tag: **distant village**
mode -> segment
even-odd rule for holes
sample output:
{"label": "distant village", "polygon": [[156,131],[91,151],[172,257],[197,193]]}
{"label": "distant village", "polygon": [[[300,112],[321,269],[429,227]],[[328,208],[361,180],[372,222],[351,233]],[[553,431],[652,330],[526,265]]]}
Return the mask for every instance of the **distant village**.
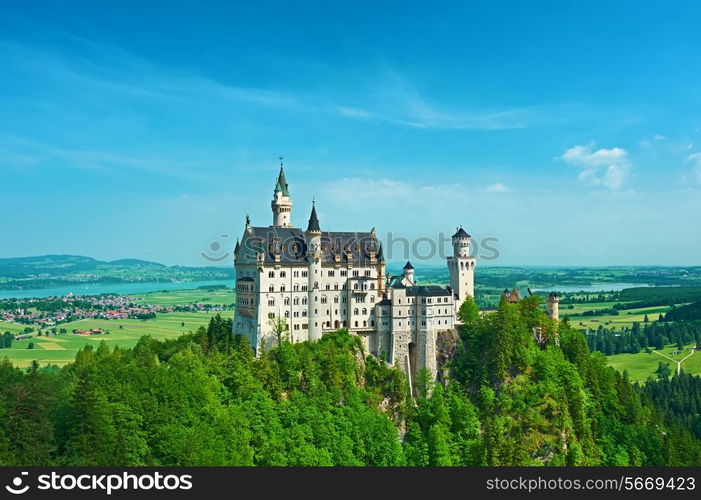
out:
{"label": "distant village", "polygon": [[168,306],[139,303],[137,298],[130,296],[107,295],[93,296],[76,296],[69,294],[62,297],[55,297],[24,299],[6,299],[0,300],[0,320],[19,324],[38,325],[41,329],[83,319],[104,319],[108,320],[131,319],[152,319],[157,313],[215,311],[223,311],[227,306],[208,304],[192,304],[173,306]]}

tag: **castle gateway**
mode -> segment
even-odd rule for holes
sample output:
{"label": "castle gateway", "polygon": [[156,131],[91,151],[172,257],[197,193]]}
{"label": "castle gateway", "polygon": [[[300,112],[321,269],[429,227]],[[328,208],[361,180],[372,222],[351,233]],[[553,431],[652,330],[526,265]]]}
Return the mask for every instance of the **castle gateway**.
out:
{"label": "castle gateway", "polygon": [[245,334],[256,351],[262,346],[274,346],[281,324],[289,328],[285,333],[292,342],[313,341],[320,339],[323,334],[344,328],[361,338],[367,352],[401,368],[413,377],[418,368],[427,368],[435,378],[437,374],[436,342],[441,332],[453,333],[457,311],[466,297],[474,295],[474,271],[476,260],[470,253],[471,236],[460,227],[452,237],[453,253],[447,260],[450,276],[450,286],[422,285],[416,282],[413,265],[407,261],[401,276],[386,275],[382,244],[377,238],[374,228],[367,232],[327,231],[319,220],[313,202],[306,229],[295,227],[290,222],[293,204],[282,164],[271,201],[272,224],[268,226],[253,226],[247,216],[242,239],[237,242],[234,254],[236,277],[236,311],[233,326],[234,333]]}

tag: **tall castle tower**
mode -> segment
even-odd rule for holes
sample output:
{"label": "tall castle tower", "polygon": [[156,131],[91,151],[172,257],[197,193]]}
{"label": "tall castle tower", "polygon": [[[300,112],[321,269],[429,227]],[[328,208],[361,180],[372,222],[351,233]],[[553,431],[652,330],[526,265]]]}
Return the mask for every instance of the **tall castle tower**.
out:
{"label": "tall castle tower", "polygon": [[278,227],[291,227],[290,217],[291,218],[292,203],[284,173],[283,165],[281,160],[279,175],[274,190],[273,200],[271,202],[271,207],[273,214],[273,226]]}
{"label": "tall castle tower", "polygon": [[455,307],[457,312],[467,296],[474,296],[474,270],[476,263],[476,258],[470,255],[471,236],[460,226],[452,237],[453,255],[447,259],[450,276],[451,287],[456,297]]}
{"label": "tall castle tower", "polygon": [[308,337],[310,341],[315,341],[320,339],[322,335],[322,329],[319,311],[320,306],[320,292],[319,283],[321,279],[322,264],[321,261],[321,231],[315,207],[314,201],[305,237],[307,248],[308,276],[308,324],[309,332]]}
{"label": "tall castle tower", "polygon": [[546,301],[546,313],[550,318],[555,320],[559,320],[559,295],[554,291],[547,296]]}

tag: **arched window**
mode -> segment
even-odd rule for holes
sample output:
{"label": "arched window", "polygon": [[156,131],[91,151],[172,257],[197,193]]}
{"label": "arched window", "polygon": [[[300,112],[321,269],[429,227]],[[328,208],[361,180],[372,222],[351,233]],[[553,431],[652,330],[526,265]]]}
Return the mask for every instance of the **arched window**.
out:
{"label": "arched window", "polygon": [[281,285],[280,290],[281,292],[285,292],[285,285]]}
{"label": "arched window", "polygon": [[302,304],[305,305],[307,304],[307,297],[303,297],[302,300]]}
{"label": "arched window", "polygon": [[295,297],[293,300],[293,304],[296,305],[300,304],[299,303],[299,297]]}
{"label": "arched window", "polygon": [[275,275],[274,271],[269,271],[268,275],[270,279],[275,277]]}
{"label": "arched window", "polygon": [[365,308],[362,309],[362,314],[365,315],[367,314],[367,309]]}
{"label": "arched window", "polygon": [[274,292],[274,285],[270,285],[269,288],[269,292]]}
{"label": "arched window", "polygon": [[354,310],[354,315],[358,315],[359,314],[359,310],[360,309],[356,308]]}
{"label": "arched window", "polygon": [[285,297],[284,300],[284,305],[289,305],[290,303],[290,299],[289,297]]}

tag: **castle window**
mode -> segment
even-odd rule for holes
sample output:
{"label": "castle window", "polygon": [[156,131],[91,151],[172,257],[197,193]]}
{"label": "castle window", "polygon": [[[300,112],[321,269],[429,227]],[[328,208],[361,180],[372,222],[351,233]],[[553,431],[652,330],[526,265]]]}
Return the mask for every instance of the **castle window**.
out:
{"label": "castle window", "polygon": [[375,285],[376,284],[372,283],[370,285],[370,290],[374,290],[375,289]]}
{"label": "castle window", "polygon": [[281,285],[280,290],[281,292],[285,292],[285,285]]}
{"label": "castle window", "polygon": [[358,282],[354,283],[353,288],[355,290],[359,289],[358,288],[358,283],[356,283]]}
{"label": "castle window", "polygon": [[371,326],[374,327],[375,325],[375,321],[373,320],[371,320]]}
{"label": "castle window", "polygon": [[370,277],[371,275],[371,271],[369,270],[365,270],[365,273],[364,273],[366,277]]}
{"label": "castle window", "polygon": [[302,285],[301,287],[302,291],[306,291],[308,290],[308,286],[306,285]]}
{"label": "castle window", "polygon": [[302,270],[302,277],[308,277],[308,271],[304,270],[303,272]]}
{"label": "castle window", "polygon": [[294,271],[293,273],[293,277],[299,277],[299,271]]}
{"label": "castle window", "polygon": [[275,275],[274,271],[269,271],[268,275],[270,279],[275,277]]}
{"label": "castle window", "polygon": [[347,277],[347,270],[340,270],[340,276],[343,277]]}
{"label": "castle window", "polygon": [[270,285],[269,288],[269,292],[274,292],[274,285]]}
{"label": "castle window", "polygon": [[367,309],[365,308],[362,309],[362,314],[365,315],[367,314]]}
{"label": "castle window", "polygon": [[293,291],[299,291],[299,284],[294,284],[293,287]]}
{"label": "castle window", "polygon": [[286,273],[285,271],[281,271],[280,273],[280,277],[284,278],[285,276],[286,278]]}
{"label": "castle window", "polygon": [[342,299],[343,304],[344,303],[347,303],[347,297],[344,296]]}
{"label": "castle window", "polygon": [[352,274],[354,278],[359,276],[359,270],[353,270]]}
{"label": "castle window", "polygon": [[299,317],[299,311],[295,311],[294,310],[293,315],[295,318]]}
{"label": "castle window", "polygon": [[302,317],[307,317],[307,312],[308,311],[304,310],[302,312]]}
{"label": "castle window", "polygon": [[327,297],[325,296],[324,295],[321,299],[321,303],[324,304],[328,303],[327,302]]}
{"label": "castle window", "polygon": [[285,297],[284,301],[284,305],[288,306],[289,304],[290,306],[290,299],[289,297]]}
{"label": "castle window", "polygon": [[269,299],[268,302],[268,306],[274,306],[275,304],[275,303],[274,299]]}
{"label": "castle window", "polygon": [[338,296],[334,296],[334,303],[338,303],[339,301],[339,300]]}
{"label": "castle window", "polygon": [[302,305],[306,305],[307,303],[307,297],[303,297],[302,300]]}
{"label": "castle window", "polygon": [[330,285],[328,282],[325,286],[326,291],[327,290],[330,290]]}
{"label": "castle window", "polygon": [[299,297],[295,297],[293,300],[293,304],[295,305],[299,305]]}
{"label": "castle window", "polygon": [[358,321],[355,321],[354,324],[355,327],[358,327]]}
{"label": "castle window", "polygon": [[338,283],[335,283],[334,286],[334,290],[338,290],[339,288],[339,287]]}
{"label": "castle window", "polygon": [[289,311],[285,311],[284,316],[285,318],[289,318]]}
{"label": "castle window", "polygon": [[334,277],[335,275],[335,271],[333,270],[329,270],[328,272],[328,276],[330,277]]}
{"label": "castle window", "polygon": [[370,302],[374,303],[375,301],[375,296],[370,296]]}
{"label": "castle window", "polygon": [[271,319],[275,318],[275,313],[271,313],[273,312],[269,313],[268,314],[268,318]]}
{"label": "castle window", "polygon": [[363,321],[363,327],[366,327],[367,325],[367,321]]}

